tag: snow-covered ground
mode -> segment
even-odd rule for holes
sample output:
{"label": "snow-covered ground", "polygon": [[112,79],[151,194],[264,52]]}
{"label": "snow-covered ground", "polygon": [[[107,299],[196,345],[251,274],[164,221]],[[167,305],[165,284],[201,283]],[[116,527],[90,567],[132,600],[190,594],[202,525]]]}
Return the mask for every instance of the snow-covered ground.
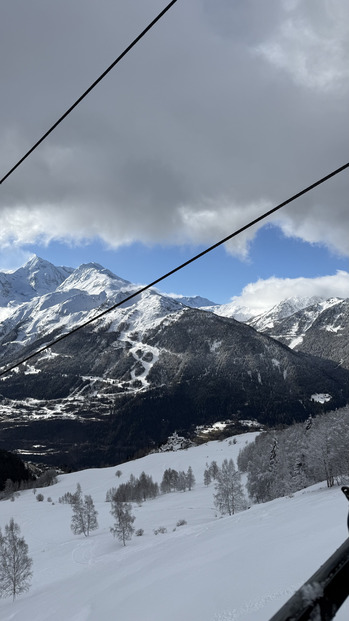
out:
{"label": "snow-covered ground", "polygon": [[[230,440],[209,443],[182,451],[155,454],[113,468],[88,470],[59,477],[58,485],[39,490],[45,495],[45,502],[37,502],[31,490],[24,492],[13,503],[9,500],[0,502],[0,524],[2,529],[12,516],[19,524],[34,562],[32,588],[12,603],[11,598],[0,600],[0,617],[1,621],[244,621],[267,621],[304,581],[340,546],[347,536],[347,502],[338,487],[327,489],[323,483],[299,492],[292,497],[281,498],[265,504],[251,506],[248,510],[230,517],[218,517],[213,502],[213,484],[206,488],[203,483],[205,464],[215,459],[219,466],[225,457],[236,459],[240,448],[256,434],[251,433],[237,437],[236,445]],[[133,507],[136,529],[144,529],[143,537],[135,537],[124,548],[108,531],[113,522],[109,503],[105,502],[106,490],[126,481],[131,473],[138,477],[143,470],[160,484],[164,469],[186,470],[191,464],[197,483],[192,491],[167,494]],[[98,512],[99,528],[88,538],[73,535],[70,529],[71,506],[58,503],[58,498],[68,491],[74,492],[78,481],[84,494],[92,494]],[[336,617],[338,621],[349,619],[349,606],[346,602]],[[167,533],[154,535],[153,530],[161,526],[167,528]],[[186,520],[187,524],[176,528],[177,520]],[[120,479],[114,475],[117,469],[123,471]],[[47,497],[51,497],[54,504],[47,502]]]}

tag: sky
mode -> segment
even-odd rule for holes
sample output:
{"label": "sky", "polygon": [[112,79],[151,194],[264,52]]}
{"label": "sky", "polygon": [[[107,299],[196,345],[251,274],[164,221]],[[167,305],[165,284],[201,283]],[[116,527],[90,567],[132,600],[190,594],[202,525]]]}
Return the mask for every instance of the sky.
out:
{"label": "sky", "polygon": [[[170,11],[24,163],[0,187],[0,271],[19,268],[34,253],[55,264],[73,266],[95,260],[127,280],[147,284],[348,161],[349,6],[345,0],[253,0],[237,1],[179,0]],[[1,178],[165,6],[161,1],[70,0],[59,4],[38,0],[20,0],[7,4],[0,26],[1,96],[0,141],[0,174]],[[242,304],[254,297],[270,306],[271,300],[296,295],[349,296],[349,246],[348,169],[291,205],[162,283],[160,290],[185,295],[201,295],[221,304],[233,300]]]}

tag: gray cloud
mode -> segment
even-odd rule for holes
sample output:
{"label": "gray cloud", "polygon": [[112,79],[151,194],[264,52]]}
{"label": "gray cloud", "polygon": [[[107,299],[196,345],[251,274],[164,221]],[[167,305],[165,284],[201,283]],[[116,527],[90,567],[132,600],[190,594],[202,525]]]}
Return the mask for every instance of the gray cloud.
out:
{"label": "gray cloud", "polygon": [[[214,242],[347,160],[348,128],[347,121],[348,91],[346,86],[349,12],[345,0],[319,1],[312,4],[292,0],[260,2],[253,0],[238,2],[195,0],[176,4],[170,12],[25,163],[2,186],[0,208],[2,220],[0,244],[23,244],[31,241],[57,239],[78,240],[98,237],[115,246],[138,240],[150,243]],[[164,5],[160,0],[120,2],[109,0],[72,0],[61,3],[19,0],[8,4],[1,26],[0,57],[3,61],[0,165],[3,174],[106,67]],[[348,176],[346,172],[273,218],[285,233],[313,242],[321,242],[342,253],[348,253]],[[256,230],[228,247],[231,252],[244,255]]]}

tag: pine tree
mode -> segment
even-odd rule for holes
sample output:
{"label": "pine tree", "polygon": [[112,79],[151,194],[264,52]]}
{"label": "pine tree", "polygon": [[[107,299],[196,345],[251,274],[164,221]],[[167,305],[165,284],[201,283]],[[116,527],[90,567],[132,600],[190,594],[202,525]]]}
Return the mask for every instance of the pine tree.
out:
{"label": "pine tree", "polygon": [[117,501],[113,501],[112,503],[111,514],[115,517],[115,522],[114,526],[110,529],[114,536],[118,538],[123,544],[125,546],[127,540],[131,539],[134,532],[133,523],[135,521],[135,517],[131,513],[132,505],[129,503]]}
{"label": "pine tree", "polygon": [[32,560],[28,555],[28,546],[23,537],[20,537],[20,526],[11,518],[9,524],[5,526],[5,535],[3,536],[0,529],[0,596],[7,596],[12,595],[13,601],[18,594],[28,590],[30,585],[30,578],[32,575],[31,569],[32,565]]}

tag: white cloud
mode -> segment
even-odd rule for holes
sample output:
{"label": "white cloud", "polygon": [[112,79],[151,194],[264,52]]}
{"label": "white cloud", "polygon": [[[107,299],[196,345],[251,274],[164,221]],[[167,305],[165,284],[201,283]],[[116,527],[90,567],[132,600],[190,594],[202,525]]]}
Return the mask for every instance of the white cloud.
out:
{"label": "white cloud", "polygon": [[[202,0],[177,4],[148,36],[2,185],[0,204],[0,247],[53,240],[76,241],[99,238],[114,248],[137,240],[146,243],[214,243],[261,213],[264,208],[280,202],[346,161],[348,92],[344,79],[348,71],[347,0],[321,0],[311,3],[293,1],[281,2],[212,3]],[[7,59],[2,78],[2,113],[0,121],[0,162],[3,175],[162,7],[158,0],[124,2],[112,0],[101,0],[103,5],[87,0],[66,3],[64,11],[54,2],[48,12],[45,0],[21,0],[7,5],[6,28],[0,39],[0,55]],[[278,222],[284,232],[312,242],[320,242],[343,253],[348,253],[348,173],[342,175],[284,211]],[[245,258],[257,227],[229,244],[228,251]]]}
{"label": "white cloud", "polygon": [[312,278],[306,278],[302,277],[285,279],[273,277],[264,280],[260,278],[257,282],[248,284],[239,296],[234,296],[231,301],[235,305],[249,308],[256,315],[265,312],[286,298],[297,297],[302,298],[319,297],[328,299],[332,297],[349,298],[349,272],[343,271],[338,271],[335,275],[331,275]]}

